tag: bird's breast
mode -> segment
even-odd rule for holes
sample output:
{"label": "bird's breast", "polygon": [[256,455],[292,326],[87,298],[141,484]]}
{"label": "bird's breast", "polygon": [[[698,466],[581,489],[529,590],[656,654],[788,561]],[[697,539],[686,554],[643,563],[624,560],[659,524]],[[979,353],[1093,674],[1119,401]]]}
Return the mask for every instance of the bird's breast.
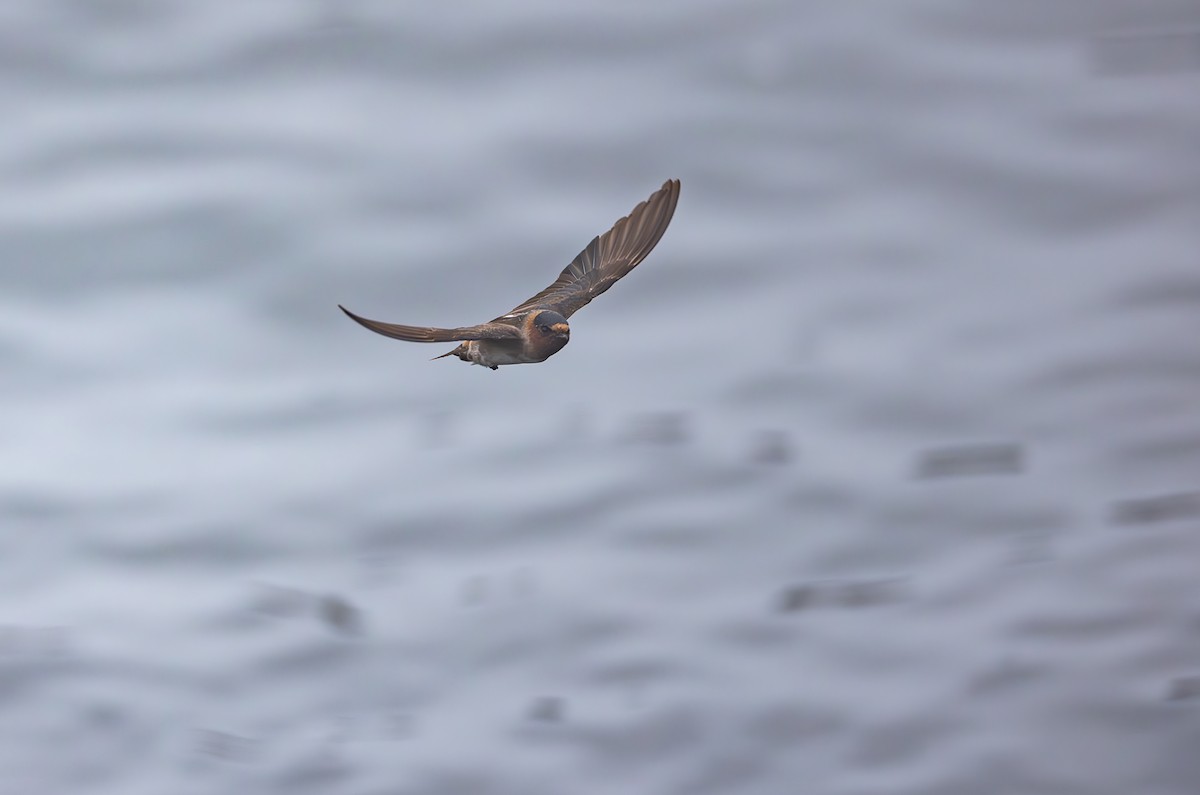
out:
{"label": "bird's breast", "polygon": [[538,362],[543,361],[559,351],[567,344],[569,338],[565,336],[548,336],[531,340],[526,344],[525,349],[530,361]]}

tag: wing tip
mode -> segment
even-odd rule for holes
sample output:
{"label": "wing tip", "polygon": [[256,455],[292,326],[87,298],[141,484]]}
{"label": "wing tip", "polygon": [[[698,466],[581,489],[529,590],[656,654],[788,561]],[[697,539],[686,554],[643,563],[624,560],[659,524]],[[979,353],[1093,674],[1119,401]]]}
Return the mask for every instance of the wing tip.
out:
{"label": "wing tip", "polygon": [[671,213],[673,216],[674,207],[678,200],[681,189],[681,181],[677,178],[671,178],[665,181],[660,191],[667,191],[671,204]]}

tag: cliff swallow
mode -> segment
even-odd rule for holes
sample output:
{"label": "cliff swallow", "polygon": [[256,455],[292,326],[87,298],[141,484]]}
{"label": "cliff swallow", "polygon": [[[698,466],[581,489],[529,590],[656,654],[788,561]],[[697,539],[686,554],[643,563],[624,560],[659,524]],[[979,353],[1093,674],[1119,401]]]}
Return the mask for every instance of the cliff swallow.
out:
{"label": "cliff swallow", "polygon": [[597,237],[566,267],[552,284],[508,313],[482,324],[457,328],[420,327],[379,322],[358,316],[339,305],[346,315],[371,331],[397,339],[416,342],[461,342],[456,348],[434,359],[451,356],[495,370],[502,365],[542,362],[563,348],[569,340],[568,318],[627,274],[645,258],[660,240],[672,218],[679,195],[679,180],[668,180],[661,188],[615,223],[610,230]]}

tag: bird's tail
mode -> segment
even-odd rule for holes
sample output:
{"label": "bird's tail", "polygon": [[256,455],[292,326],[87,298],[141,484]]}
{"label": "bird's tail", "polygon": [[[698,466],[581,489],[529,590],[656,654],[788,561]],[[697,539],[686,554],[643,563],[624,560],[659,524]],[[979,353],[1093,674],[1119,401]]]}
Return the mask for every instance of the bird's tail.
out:
{"label": "bird's tail", "polygon": [[465,359],[466,348],[466,344],[461,344],[454,349],[438,356],[432,357],[431,361],[455,355],[459,356],[460,359]]}

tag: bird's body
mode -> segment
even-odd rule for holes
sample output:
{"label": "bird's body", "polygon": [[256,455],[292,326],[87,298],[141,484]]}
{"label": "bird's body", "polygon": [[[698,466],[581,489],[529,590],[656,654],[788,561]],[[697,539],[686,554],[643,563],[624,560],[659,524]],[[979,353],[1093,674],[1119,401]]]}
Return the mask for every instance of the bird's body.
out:
{"label": "bird's body", "polygon": [[529,350],[529,346],[519,341],[499,340],[478,340],[461,343],[455,350],[442,356],[454,355],[465,361],[493,369],[506,365],[542,362],[566,345],[567,339],[562,339],[561,344],[556,344],[543,350]]}
{"label": "bird's body", "polygon": [[418,327],[379,322],[360,317],[339,306],[351,318],[368,329],[392,338],[417,342],[461,342],[456,348],[435,358],[451,356],[495,370],[504,365],[542,362],[563,348],[569,340],[568,317],[610,287],[645,258],[661,238],[671,220],[679,195],[679,180],[668,180],[661,188],[603,235],[596,237],[562,272],[553,284],[510,312],[484,324],[457,328]]}
{"label": "bird's body", "polygon": [[520,336],[511,338],[488,338],[465,341],[453,350],[436,358],[442,358],[454,355],[465,361],[494,369],[502,365],[542,362],[563,348],[569,340],[569,326],[561,315],[551,310],[533,309],[526,312],[498,318],[494,323],[512,321],[511,326],[520,330]]}

